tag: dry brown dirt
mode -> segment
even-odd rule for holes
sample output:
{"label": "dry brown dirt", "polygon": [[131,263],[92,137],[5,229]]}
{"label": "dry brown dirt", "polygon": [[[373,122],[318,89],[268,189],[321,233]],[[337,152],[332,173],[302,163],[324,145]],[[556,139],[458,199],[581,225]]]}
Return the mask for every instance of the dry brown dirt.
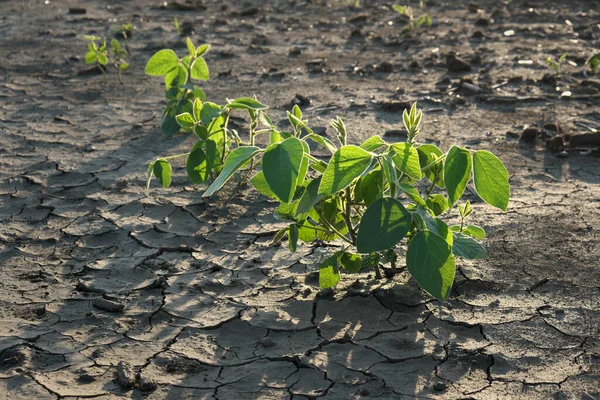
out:
{"label": "dry brown dirt", "polygon": [[[428,1],[425,7],[435,24],[406,38],[399,33],[407,21],[390,11],[388,2],[363,0],[357,9],[348,1],[195,2],[123,1],[12,1],[0,1],[0,399],[147,398],[151,399],[414,398],[449,399],[600,399],[600,243],[600,162],[596,146],[573,146],[557,154],[546,150],[543,136],[555,134],[548,124],[556,124],[566,134],[589,134],[600,127],[600,79],[584,72],[583,61],[600,48],[600,15],[596,1]],[[156,50],[169,47],[183,54],[185,45],[171,21],[177,16],[184,36],[214,45],[207,58],[213,77],[204,86],[209,98],[222,104],[227,97],[256,94],[281,121],[297,93],[311,100],[302,107],[312,126],[326,128],[330,118],[340,114],[349,127],[352,142],[399,128],[404,104],[417,100],[426,113],[421,141],[438,143],[444,150],[453,144],[494,151],[508,166],[513,197],[506,215],[482,204],[471,190],[466,194],[476,206],[475,221],[488,229],[488,260],[461,261],[453,293],[445,304],[428,298],[405,273],[388,281],[375,281],[371,271],[344,278],[335,293],[318,293],[317,265],[331,248],[303,246],[293,255],[283,246],[267,246],[280,225],[273,217],[274,204],[248,190],[224,208],[222,198],[201,199],[202,188],[189,185],[182,163],[175,164],[173,187],[145,189],[146,164],[155,157],[184,151],[192,146],[192,137],[162,138],[158,127],[163,99],[160,79],[143,76],[144,64]],[[131,68],[122,87],[111,72],[106,83],[101,75],[84,74],[85,34],[105,35],[122,22],[133,23]],[[546,57],[564,54],[578,66],[564,65],[558,80],[547,76]],[[453,51],[473,67],[469,72],[448,72],[446,56]],[[530,141],[517,138],[526,125],[537,129]],[[461,82],[478,85],[479,92]]]}

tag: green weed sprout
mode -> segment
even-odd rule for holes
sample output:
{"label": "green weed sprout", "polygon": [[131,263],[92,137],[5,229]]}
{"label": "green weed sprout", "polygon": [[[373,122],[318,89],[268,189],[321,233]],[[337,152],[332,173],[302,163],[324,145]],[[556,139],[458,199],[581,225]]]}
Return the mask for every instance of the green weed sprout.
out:
{"label": "green weed sprout", "polygon": [[[404,33],[408,33],[416,30],[420,27],[424,25],[430,27],[432,24],[432,20],[428,14],[424,13],[417,17],[414,14],[413,7],[406,5],[406,6],[394,4],[392,7],[395,11],[401,15],[405,15],[409,18],[409,22],[404,29]],[[421,1],[421,9],[425,5]]]}
{"label": "green weed sprout", "polygon": [[596,53],[596,54],[592,56],[586,61],[586,65],[588,65],[589,66],[591,71],[595,74],[598,69],[600,66],[600,53]]}
{"label": "green weed sprout", "polygon": [[88,51],[85,57],[85,62],[88,64],[92,64],[102,71],[106,82],[106,68],[109,64],[113,66],[117,72],[119,81],[123,85],[121,73],[129,68],[128,62],[124,58],[128,53],[127,51],[122,49],[118,40],[113,38],[110,43],[110,46],[107,46],[107,42],[105,37],[101,38],[94,36],[90,36],[86,35],[85,38],[88,42]]}
{"label": "green weed sprout", "polygon": [[546,63],[556,76],[560,75],[562,71],[562,66],[566,60],[568,56],[568,53],[564,53],[558,58],[560,59],[556,60],[552,57],[548,57],[545,61]]}

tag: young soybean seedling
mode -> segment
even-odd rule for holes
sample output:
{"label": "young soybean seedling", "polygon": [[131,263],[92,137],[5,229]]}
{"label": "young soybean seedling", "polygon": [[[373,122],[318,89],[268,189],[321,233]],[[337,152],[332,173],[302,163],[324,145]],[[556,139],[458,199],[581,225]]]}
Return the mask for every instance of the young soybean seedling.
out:
{"label": "young soybean seedling", "polygon": [[94,36],[85,36],[85,38],[88,42],[88,51],[85,57],[86,64],[94,64],[103,74],[106,83],[106,68],[109,64],[113,66],[117,72],[119,81],[119,83],[123,84],[121,74],[121,72],[128,69],[129,65],[124,57],[127,55],[127,51],[123,50],[117,40],[113,38],[111,41],[110,46],[107,47],[106,38],[101,38]]}
{"label": "young soybean seedling", "polygon": [[598,69],[600,66],[600,53],[596,53],[596,54],[592,56],[586,61],[586,66],[587,64],[590,68],[591,72],[595,74]]}
{"label": "young soybean seedling", "polygon": [[[432,20],[428,14],[424,13],[417,17],[415,17],[414,13],[413,8],[409,6],[404,6],[395,4],[391,6],[395,11],[401,15],[405,15],[409,18],[409,22],[402,32],[406,33],[410,33],[423,25],[430,27],[432,24]],[[425,5],[421,2],[421,9]]]}
{"label": "young soybean seedling", "polygon": [[196,48],[191,40],[187,37],[188,54],[180,59],[172,49],[163,49],[154,54],[147,63],[145,69],[146,74],[152,76],[164,76],[166,89],[165,96],[168,101],[164,111],[161,123],[162,132],[166,135],[172,135],[180,132],[181,128],[177,121],[176,116],[184,112],[192,113],[194,99],[198,98],[203,103],[205,99],[205,94],[199,87],[192,84],[192,80],[198,80],[205,81],[209,79],[209,68],[203,56],[210,50],[210,45],[205,44]]}
{"label": "young soybean seedling", "polygon": [[568,53],[564,53],[559,57],[558,61],[551,57],[548,57],[545,61],[556,76],[560,75],[562,71],[561,71],[563,63],[567,60]]}

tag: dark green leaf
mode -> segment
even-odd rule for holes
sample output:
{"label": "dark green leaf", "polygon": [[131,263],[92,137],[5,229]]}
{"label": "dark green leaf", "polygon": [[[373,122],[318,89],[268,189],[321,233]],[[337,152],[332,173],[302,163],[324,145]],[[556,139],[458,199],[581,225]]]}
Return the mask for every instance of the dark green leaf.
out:
{"label": "dark green leaf", "polygon": [[222,111],[220,107],[216,104],[211,102],[207,102],[203,104],[202,109],[200,113],[200,118],[202,123],[207,126],[211,124],[211,122],[220,116]]}
{"label": "dark green leaf", "polygon": [[431,231],[422,231],[413,237],[409,244],[406,257],[407,269],[412,276],[422,288],[436,298],[442,301],[446,300],[450,293],[455,274],[455,262],[450,245],[443,238]]}
{"label": "dark green leaf", "polygon": [[363,253],[368,253],[386,250],[392,248],[405,237],[410,228],[412,217],[410,212],[397,200],[393,198],[387,197],[376,201],[367,208],[358,227],[357,248],[358,252]]}
{"label": "dark green leaf", "polygon": [[271,189],[283,203],[289,203],[292,199],[296,189],[299,174],[299,170],[304,156],[304,149],[300,140],[294,137],[290,137],[282,142],[273,144],[268,146],[263,156],[263,170],[265,178]]}
{"label": "dark green leaf", "polygon": [[171,166],[167,160],[163,158],[155,160],[153,170],[154,176],[156,176],[163,187],[169,187],[171,183],[171,173],[172,171]]}
{"label": "dark green leaf", "polygon": [[327,196],[344,189],[352,183],[352,181],[362,175],[369,168],[372,158],[372,154],[364,150],[359,147],[351,145],[347,145],[339,149],[332,157],[323,175],[319,189],[319,194]]}
{"label": "dark green leaf", "polygon": [[303,137],[304,141],[309,139],[315,142],[324,147],[328,150],[333,154],[337,151],[337,148],[329,139],[315,133],[313,133]]}
{"label": "dark green leaf", "polygon": [[455,146],[453,146],[447,154],[444,166],[444,178],[445,184],[448,194],[448,205],[451,207],[459,200],[462,195],[471,176],[471,155],[468,150]]}
{"label": "dark green leaf", "polygon": [[292,253],[296,252],[297,245],[299,234],[296,224],[292,224],[289,228],[288,239],[289,248]]}
{"label": "dark green leaf", "polygon": [[365,204],[368,206],[377,200],[383,197],[383,172],[379,169],[370,172],[362,178],[359,184],[360,194]]}
{"label": "dark green leaf", "polygon": [[509,177],[506,169],[500,160],[489,151],[479,150],[474,153],[473,160],[474,182],[477,193],[485,202],[504,211],[507,211],[510,195],[510,186],[508,181]]}
{"label": "dark green leaf", "polygon": [[198,141],[193,147],[186,161],[186,170],[189,178],[193,183],[200,184],[206,181],[209,176],[210,168],[206,155],[202,148],[203,142]]}
{"label": "dark green leaf", "polygon": [[462,233],[458,232],[454,232],[454,241],[452,245],[452,251],[454,255],[462,257],[468,259],[479,259],[487,257],[487,251],[481,245],[481,244],[474,239]]}
{"label": "dark green leaf", "polygon": [[320,184],[321,176],[311,181],[308,185],[301,198],[296,212],[296,216],[306,213],[312,209],[312,208],[324,197],[318,194],[318,188]]}
{"label": "dark green leaf", "polygon": [[221,188],[231,177],[234,173],[248,161],[261,151],[261,149],[255,146],[245,146],[234,149],[226,159],[221,173],[208,188],[202,197],[208,197]]}
{"label": "dark green leaf", "polygon": [[[442,156],[441,150],[436,146],[432,144],[421,144],[417,149],[419,154],[419,158],[421,169],[425,168],[433,162],[434,158],[433,154],[438,157]],[[425,171],[423,173],[432,183],[435,178],[435,168],[430,169]],[[436,186],[443,188],[445,187],[444,183],[443,174],[443,168],[439,168],[441,169],[440,175],[436,181]],[[443,167],[443,163],[441,161],[440,164]]]}
{"label": "dark green leaf", "polygon": [[418,190],[414,187],[408,184],[407,184],[402,183],[397,186],[399,190],[406,194],[410,199],[414,201],[419,205],[423,206],[427,206],[426,202],[425,201],[421,196]]}
{"label": "dark green leaf", "polygon": [[181,85],[185,84],[187,80],[188,74],[187,69],[181,65],[180,65],[166,73],[165,78],[165,84],[167,89]]}
{"label": "dark green leaf", "polygon": [[175,116],[173,113],[169,113],[163,117],[161,121],[161,129],[164,134],[168,136],[174,135],[175,134],[179,132],[181,128],[178,123]]}
{"label": "dark green leaf", "polygon": [[347,272],[352,273],[356,273],[360,272],[361,266],[361,262],[362,260],[360,254],[355,254],[344,252],[340,260],[342,266]]}

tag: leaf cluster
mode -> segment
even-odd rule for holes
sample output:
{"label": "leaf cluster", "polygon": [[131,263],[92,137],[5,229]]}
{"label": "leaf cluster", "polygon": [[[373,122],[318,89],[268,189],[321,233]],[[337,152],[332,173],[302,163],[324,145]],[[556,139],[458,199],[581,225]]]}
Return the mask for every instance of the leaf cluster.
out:
{"label": "leaf cluster", "polygon": [[94,65],[101,70],[106,78],[106,68],[108,65],[112,65],[118,73],[119,82],[122,84],[121,72],[126,70],[129,68],[129,64],[125,59],[128,53],[128,51],[122,48],[118,40],[114,38],[110,40],[110,47],[107,43],[106,37],[101,38],[99,37],[86,35],[85,38],[88,42],[88,51],[85,56],[85,63]]}
{"label": "leaf cluster", "polygon": [[[268,107],[254,98],[243,97],[227,101],[226,105],[218,105],[197,97],[191,100],[187,97],[194,89],[177,84],[168,89],[178,92],[186,106],[173,116],[180,129],[194,133],[198,139],[189,153],[157,159],[148,166],[148,182],[155,175],[163,186],[170,186],[172,170],[169,158],[186,157],[186,172],[193,183],[210,182],[203,197],[212,196],[235,176],[240,177],[239,186],[248,180],[257,191],[279,203],[273,215],[287,224],[275,235],[274,244],[287,238],[287,245],[292,252],[296,251],[299,242],[335,242],[344,244],[320,265],[320,284],[322,288],[334,287],[341,279],[341,271],[355,273],[365,269],[374,269],[377,276],[381,276],[380,269],[389,263],[389,271],[396,273],[400,246],[405,241],[407,248],[405,256],[407,270],[421,287],[437,299],[444,300],[449,296],[455,273],[455,257],[474,259],[485,257],[487,253],[479,241],[485,238],[485,229],[465,222],[474,211],[469,201],[460,205],[460,200],[470,182],[483,201],[502,210],[507,211],[510,192],[508,172],[500,160],[490,152],[483,150],[475,151],[453,145],[446,153],[433,144],[421,144],[417,142],[423,115],[415,104],[403,113],[403,122],[409,134],[407,142],[387,143],[376,134],[359,145],[348,144],[348,129],[340,117],[330,122],[338,137],[336,142],[313,132],[298,106],[287,112],[289,130],[279,130],[267,113]],[[155,75],[183,74],[191,77],[196,63],[204,52],[189,45],[190,54],[185,61],[169,51],[161,50],[149,61],[146,71]],[[247,112],[250,118],[249,139],[246,143],[227,124],[230,114],[236,111]],[[461,224],[449,226],[444,220],[457,205]],[[324,149],[331,154],[324,159],[311,155],[311,143]],[[260,134],[268,135],[268,144],[263,147],[256,145],[255,138]],[[194,75],[208,78],[208,68],[205,75]]]}
{"label": "leaf cluster", "polygon": [[[408,5],[403,5],[393,4],[392,9],[401,15],[408,17],[409,21],[403,31],[405,33],[409,33],[415,31],[422,26],[430,27],[433,22],[430,16],[426,13],[416,16],[412,7]],[[421,8],[423,8],[423,3],[421,3]]]}

